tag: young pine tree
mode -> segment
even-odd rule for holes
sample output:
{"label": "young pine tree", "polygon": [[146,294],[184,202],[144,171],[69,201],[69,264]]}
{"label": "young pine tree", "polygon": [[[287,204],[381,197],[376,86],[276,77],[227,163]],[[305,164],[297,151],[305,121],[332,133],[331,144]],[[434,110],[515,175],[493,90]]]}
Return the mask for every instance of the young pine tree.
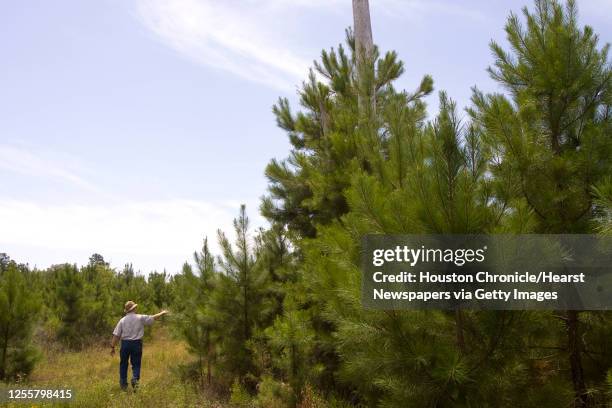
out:
{"label": "young pine tree", "polygon": [[209,387],[212,381],[212,366],[215,356],[216,337],[218,326],[211,303],[211,298],[215,285],[216,275],[214,258],[209,249],[207,239],[205,239],[201,252],[194,252],[194,259],[197,270],[197,275],[193,273],[191,266],[185,263],[178,287],[180,295],[178,298],[183,307],[182,312],[178,321],[179,330],[189,346],[189,351],[197,357],[197,369],[201,385],[203,385],[205,379]]}
{"label": "young pine tree", "polygon": [[217,260],[222,273],[219,277],[216,288],[211,299],[214,318],[223,323],[219,330],[221,362],[226,374],[236,376],[244,386],[253,392],[257,379],[256,368],[249,342],[258,327],[262,326],[262,320],[266,320],[267,312],[271,309],[269,299],[263,296],[263,289],[267,281],[267,274],[257,261],[249,233],[249,221],[243,204],[239,216],[234,221],[234,227],[236,238],[234,246],[222,231],[218,233],[222,256]]}
{"label": "young pine tree", "polygon": [[[506,25],[506,31],[511,50],[505,50],[494,41],[491,45],[495,58],[495,66],[489,69],[491,77],[509,90],[509,96],[498,94],[486,95],[475,89],[471,115],[482,129],[493,151],[496,162],[492,169],[494,177],[504,181],[503,191],[521,205],[526,205],[535,215],[535,233],[588,233],[593,231],[593,219],[597,216],[593,187],[612,171],[611,107],[612,97],[612,69],[608,56],[609,45],[599,48],[597,36],[590,27],[579,28],[575,1],[570,0],[564,5],[555,0],[536,0],[534,10],[523,9],[524,24],[517,15],[511,14]],[[581,313],[571,309],[560,316],[565,326],[565,337],[560,345],[567,354],[567,367],[574,392],[574,406],[579,407],[593,406],[593,402],[589,388],[603,383],[605,374],[600,368],[592,370],[585,366],[585,332],[588,328],[581,319]]]}
{"label": "young pine tree", "polygon": [[0,380],[5,381],[13,380],[27,375],[31,372],[38,357],[38,354],[32,343],[32,334],[34,325],[37,320],[41,304],[33,289],[26,280],[22,272],[18,270],[17,265],[10,260],[4,267],[4,271],[0,276]]}
{"label": "young pine tree", "polygon": [[85,339],[80,324],[82,321],[85,310],[84,305],[84,295],[83,290],[84,286],[83,277],[75,265],[65,264],[55,267],[54,271],[55,275],[54,281],[57,312],[60,322],[60,326],[57,333],[58,339],[72,349],[78,349],[82,347]]}
{"label": "young pine tree", "polygon": [[112,295],[113,281],[115,277],[115,273],[99,254],[95,254],[90,257],[90,261],[88,265],[81,268],[81,274],[83,277],[83,296],[81,327],[82,337],[91,339],[105,337],[112,331],[113,326],[116,322],[117,314],[111,312],[113,309],[113,299]]}

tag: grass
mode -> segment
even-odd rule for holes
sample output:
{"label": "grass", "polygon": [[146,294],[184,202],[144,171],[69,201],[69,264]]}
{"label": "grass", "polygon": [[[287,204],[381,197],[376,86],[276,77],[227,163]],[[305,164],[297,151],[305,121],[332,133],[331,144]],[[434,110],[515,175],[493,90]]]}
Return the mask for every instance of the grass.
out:
{"label": "grass", "polygon": [[[190,358],[184,343],[172,338],[164,328],[157,328],[151,338],[144,340],[140,387],[134,394],[131,389],[127,392],[121,390],[118,383],[118,367],[119,363],[118,350],[114,357],[110,357],[110,348],[106,347],[89,348],[79,352],[64,352],[48,353],[36,367],[29,379],[28,388],[71,388],[74,395],[73,401],[62,403],[38,402],[25,405],[21,403],[7,406],[22,407],[44,407],[55,406],[78,407],[189,407],[221,408],[225,406],[218,402],[208,401],[190,384],[181,382],[173,370],[178,364],[188,362]],[[132,373],[129,369],[129,379]]]}

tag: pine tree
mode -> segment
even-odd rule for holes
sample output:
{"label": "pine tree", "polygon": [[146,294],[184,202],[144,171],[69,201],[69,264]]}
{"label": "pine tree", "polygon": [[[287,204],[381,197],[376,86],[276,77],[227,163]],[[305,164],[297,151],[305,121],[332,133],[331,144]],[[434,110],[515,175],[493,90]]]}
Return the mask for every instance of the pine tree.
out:
{"label": "pine tree", "polygon": [[55,279],[54,283],[57,302],[57,312],[61,323],[58,332],[58,338],[71,348],[78,349],[83,346],[84,340],[80,325],[83,319],[84,309],[83,277],[79,272],[76,265],[65,264],[55,268]]}
{"label": "pine tree", "polygon": [[[496,178],[507,180],[506,189],[518,203],[523,201],[535,215],[537,224],[534,233],[591,233],[595,207],[592,187],[611,171],[610,113],[612,86],[612,70],[608,57],[608,45],[598,49],[598,38],[590,27],[579,28],[575,2],[570,0],[564,6],[554,0],[535,0],[535,11],[523,10],[524,26],[517,15],[511,14],[505,27],[511,50],[507,51],[495,42],[490,43],[495,57],[495,66],[489,69],[492,78],[504,86],[510,93],[510,98],[500,94],[486,95],[475,89],[471,115],[483,129],[497,159],[493,172]],[[562,318],[565,323],[567,336],[565,342],[576,407],[591,406],[583,359],[585,327],[578,311],[567,311]]]}
{"label": "pine tree", "polygon": [[255,252],[258,264],[267,274],[266,284],[264,290],[264,295],[269,301],[269,305],[270,309],[266,311],[268,320],[262,323],[266,326],[271,325],[276,317],[283,313],[283,303],[286,292],[286,287],[297,280],[296,261],[296,255],[291,244],[285,228],[281,224],[272,224],[268,230],[260,229],[255,237]]}
{"label": "pine tree", "polygon": [[[491,203],[491,187],[486,177],[488,153],[476,128],[461,126],[453,102],[441,93],[440,113],[435,121],[426,126],[419,121],[420,116],[406,104],[396,105],[386,116],[389,127],[381,156],[381,171],[373,174],[363,172],[355,174],[346,194],[350,210],[339,222],[319,229],[317,239],[303,244],[307,272],[307,284],[320,302],[324,304],[324,313],[335,325],[334,338],[342,361],[340,375],[356,387],[367,404],[400,407],[408,403],[417,406],[467,406],[481,404],[500,394],[512,395],[512,387],[519,387],[521,378],[528,378],[520,368],[519,355],[505,351],[517,343],[519,328],[531,329],[516,314],[487,312],[476,313],[412,312],[367,312],[360,303],[361,293],[359,248],[362,235],[373,233],[484,233],[496,230],[504,213],[504,205],[500,202]],[[497,373],[502,366],[508,368],[503,375]],[[491,376],[498,377],[497,381],[490,381]],[[548,395],[554,395],[552,386]]]}
{"label": "pine tree", "polygon": [[222,364],[227,373],[235,375],[250,391],[254,391],[257,380],[256,367],[253,360],[252,351],[249,347],[249,343],[256,330],[261,324],[261,320],[266,319],[266,311],[270,310],[269,299],[263,296],[263,289],[267,281],[267,273],[258,263],[249,232],[249,222],[244,204],[242,204],[238,218],[234,219],[234,228],[236,236],[235,246],[231,244],[226,235],[220,230],[218,234],[222,255],[217,261],[222,273],[219,278],[211,300],[215,318],[224,323],[219,333]]}
{"label": "pine tree", "polygon": [[[286,131],[293,146],[290,157],[284,161],[272,161],[265,171],[270,183],[270,196],[264,199],[261,212],[272,221],[287,227],[299,255],[310,243],[302,239],[315,237],[328,225],[337,223],[344,224],[344,216],[350,209],[346,191],[354,184],[353,175],[358,174],[384,179],[389,176],[390,169],[384,163],[389,154],[393,155],[391,130],[398,132],[414,132],[422,123],[426,112],[421,99],[432,91],[432,80],[427,75],[414,92],[396,92],[391,84],[403,73],[403,65],[392,51],[380,57],[377,49],[372,46],[370,60],[356,52],[354,38],[351,31],[347,31],[348,54],[341,45],[337,51],[322,52],[321,62],[315,62],[315,68],[326,82],[318,82],[312,74],[301,90],[301,104],[306,110],[293,115],[286,100],[280,100],[274,109],[278,125]],[[301,270],[297,281],[286,292],[284,315],[274,323],[280,329],[273,332],[279,336],[286,333],[283,337],[271,337],[273,357],[277,362],[284,361],[284,374],[297,388],[306,378],[324,390],[350,394],[352,385],[345,387],[338,379],[339,357],[337,351],[338,340],[335,336],[336,315],[327,297],[337,297],[337,291],[344,293],[346,282],[327,287],[334,269],[306,264]],[[302,364],[317,368],[298,375],[288,367],[296,367]],[[319,257],[327,251],[313,244],[312,257]],[[373,103],[364,105],[358,101],[371,99]],[[316,267],[322,274],[313,273]]]}
{"label": "pine tree", "polygon": [[0,275],[2,275],[8,268],[8,264],[9,264],[11,260],[7,253],[0,253]]}
{"label": "pine tree", "polygon": [[273,368],[281,372],[281,379],[287,381],[293,392],[293,403],[300,396],[307,382],[316,377],[316,371],[321,368],[316,365],[310,365],[310,357],[314,343],[314,334],[307,315],[308,311],[302,310],[289,306],[283,314],[277,317],[273,324],[266,328],[265,334],[272,359],[271,363]]}
{"label": "pine tree", "polygon": [[111,291],[115,274],[108,264],[102,260],[101,262],[91,263],[81,269],[80,274],[83,278],[81,312],[81,325],[80,329],[83,340],[87,342],[96,338],[107,337],[116,322],[116,318],[120,316],[116,313],[112,313],[113,307],[113,300]]}
{"label": "pine tree", "polygon": [[352,31],[347,30],[348,51],[341,44],[337,50],[323,51],[320,62],[315,62],[315,69],[326,82],[318,81],[312,72],[300,91],[300,102],[305,111],[293,115],[287,99],[280,99],[273,109],[279,127],[287,132],[292,146],[290,157],[282,161],[272,160],[265,170],[270,183],[270,195],[263,200],[261,208],[263,215],[272,221],[288,227],[290,233],[299,237],[315,237],[317,225],[324,225],[338,219],[349,210],[343,191],[349,186],[351,175],[361,169],[367,172],[374,172],[378,167],[378,157],[371,154],[379,140],[381,120],[366,121],[356,132],[360,119],[358,108],[358,96],[361,88],[373,88],[373,96],[377,109],[384,110],[398,98],[404,98],[407,103],[423,108],[420,99],[432,91],[432,81],[429,75],[425,77],[415,92],[396,93],[391,83],[403,73],[403,65],[397,58],[396,52],[389,52],[380,58],[375,46],[372,51],[372,74],[367,78],[358,79],[357,56]]}
{"label": "pine tree", "polygon": [[215,315],[211,304],[211,297],[215,287],[216,274],[214,259],[209,249],[207,239],[205,239],[201,252],[194,252],[194,259],[198,274],[194,274],[190,265],[186,263],[183,268],[179,287],[181,303],[184,307],[178,322],[180,332],[187,342],[190,350],[197,358],[197,369],[201,384],[205,381],[210,387],[212,380],[212,365],[215,355],[215,344],[217,339],[218,323],[215,319]]}
{"label": "pine tree", "polygon": [[41,305],[34,289],[28,283],[13,261],[8,261],[4,267],[4,271],[0,276],[0,380],[4,381],[13,380],[27,375],[31,372],[38,357],[38,353],[32,343],[32,334],[34,325],[38,318],[38,314]]}
{"label": "pine tree", "polygon": [[596,209],[595,211],[596,217],[595,216],[596,230],[600,233],[606,235],[612,234],[612,177],[607,177],[599,183],[593,189],[594,196],[596,197],[595,201]]}
{"label": "pine tree", "polygon": [[170,303],[170,295],[167,283],[168,277],[166,271],[159,273],[154,271],[150,273],[147,278],[147,284],[151,287],[152,297],[152,303],[157,307],[155,308],[161,309],[166,306]]}

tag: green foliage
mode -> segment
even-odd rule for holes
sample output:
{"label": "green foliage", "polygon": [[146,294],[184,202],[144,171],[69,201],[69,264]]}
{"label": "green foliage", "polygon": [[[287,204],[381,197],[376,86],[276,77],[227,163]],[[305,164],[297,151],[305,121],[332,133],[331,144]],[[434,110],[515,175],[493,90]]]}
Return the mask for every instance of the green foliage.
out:
{"label": "green foliage", "polygon": [[236,238],[235,245],[232,245],[222,231],[218,233],[222,256],[217,260],[221,271],[219,275],[217,290],[213,292],[211,298],[216,319],[224,323],[223,334],[220,338],[220,353],[221,363],[225,370],[237,376],[253,392],[256,382],[256,369],[253,359],[252,352],[248,345],[255,331],[273,310],[273,303],[270,298],[264,296],[264,289],[269,279],[267,271],[258,264],[255,250],[250,242],[249,227],[249,222],[244,205],[240,211],[239,217],[234,220],[234,226]]}
{"label": "green foliage", "polygon": [[147,285],[151,288],[152,294],[152,302],[157,309],[161,309],[171,303],[170,292],[168,285],[167,286],[168,276],[165,270],[163,273],[153,272],[150,273],[147,278]]}
{"label": "green foliage", "polygon": [[284,161],[272,160],[266,169],[266,175],[270,182],[270,196],[264,198],[261,208],[263,214],[271,220],[287,226],[290,231],[301,237],[315,237],[317,225],[328,223],[346,213],[349,207],[343,192],[349,186],[351,174],[360,169],[369,172],[375,171],[377,163],[369,154],[373,141],[377,140],[376,132],[377,118],[372,118],[372,124],[355,131],[360,121],[357,97],[360,88],[374,89],[376,105],[384,111],[399,98],[414,105],[422,117],[425,108],[419,100],[432,91],[432,79],[426,76],[417,90],[413,94],[395,92],[391,83],[403,73],[403,66],[393,51],[380,58],[376,49],[371,64],[372,72],[367,83],[362,86],[357,78],[356,58],[352,34],[349,30],[347,34],[348,52],[341,44],[337,50],[322,51],[321,62],[315,63],[315,69],[325,82],[319,82],[313,71],[300,90],[300,104],[305,110],[294,115],[286,99],[280,99],[273,109],[278,125],[287,132],[292,146],[290,156]]}
{"label": "green foliage", "polygon": [[230,391],[231,391],[230,396],[230,404],[237,407],[242,408],[248,408],[252,406],[251,399],[250,395],[244,387],[239,380],[235,380],[232,384]]}
{"label": "green foliage", "polygon": [[264,376],[258,385],[258,391],[257,396],[254,401],[254,406],[261,408],[284,408],[294,406],[295,404],[293,392],[289,386],[268,376]]}
{"label": "green foliage", "polygon": [[[530,230],[539,233],[573,233],[606,232],[608,227],[607,180],[612,170],[611,108],[612,96],[612,67],[608,58],[609,45],[598,48],[598,38],[590,27],[579,28],[575,1],[568,1],[565,6],[554,0],[536,0],[534,11],[523,8],[524,25],[517,15],[511,14],[505,27],[511,49],[505,50],[495,42],[490,43],[496,62],[489,70],[491,77],[511,92],[509,96],[498,94],[487,95],[475,89],[470,115],[490,146],[492,157],[491,173],[496,187],[496,196],[507,201],[509,211],[517,213],[527,208],[533,214]],[[607,346],[597,340],[601,326],[586,323],[606,319],[605,315],[589,314],[567,311],[562,318],[565,324],[553,337],[567,354],[567,360],[558,362],[569,371],[576,407],[593,405],[600,397],[595,390],[600,390],[608,365]],[[589,355],[601,352],[602,364],[591,365]]]}
{"label": "green foliage", "polygon": [[588,26],[582,28],[578,26],[576,5],[570,0],[565,7],[553,0],[536,0],[534,13],[524,8],[525,28],[518,16],[511,14],[506,27],[510,52],[493,42],[491,47],[496,59],[494,67],[488,69],[492,77],[510,91],[511,99],[501,94],[486,95],[476,89],[473,98],[474,108],[469,111],[477,126],[481,127],[496,159],[492,172],[497,177],[519,187],[513,192],[513,198],[526,201],[537,217],[538,231],[552,233],[588,233],[593,213],[593,186],[611,171],[610,155],[612,151],[610,106],[612,99],[612,68],[608,59],[608,45],[598,49],[598,38]]}
{"label": "green foliage", "polygon": [[83,286],[83,296],[81,326],[82,337],[87,341],[90,337],[106,336],[111,332],[118,314],[110,312],[114,309],[112,288],[115,275],[107,263],[103,262],[81,268],[81,273],[84,279]]}
{"label": "green foliage", "polygon": [[[118,320],[123,314],[123,304],[128,300],[135,300],[139,305],[140,313],[152,313],[158,301],[165,305],[169,303],[170,288],[165,275],[152,273],[149,283],[144,276],[134,273],[129,264],[121,273],[116,273],[103,259],[101,255],[93,254],[88,265],[79,269],[74,265],[65,264],[53,267],[48,271],[42,272],[43,278],[41,282],[47,299],[46,304],[50,311],[59,321],[56,334],[58,339],[71,349],[78,349],[102,339],[107,339]],[[49,316],[47,320],[53,322],[53,317]]]}
{"label": "green foliage", "polygon": [[[295,285],[301,292],[287,291],[285,312],[268,331],[273,361],[287,380],[296,361],[316,366],[317,353],[327,349],[322,370],[313,375],[300,374],[314,380],[329,372],[327,386],[357,394],[360,401],[372,406],[480,406],[494,400],[501,406],[564,406],[575,397],[570,390],[577,382],[557,367],[567,364],[561,356],[546,355],[550,348],[566,349],[565,326],[546,313],[474,312],[364,312],[360,303],[359,243],[362,236],[369,233],[469,233],[588,232],[596,209],[602,226],[607,223],[606,183],[593,184],[610,173],[610,69],[606,47],[597,49],[597,39],[590,28],[578,29],[573,1],[564,8],[555,1],[536,1],[534,13],[524,9],[527,28],[512,14],[506,27],[512,51],[507,52],[493,42],[496,63],[490,74],[510,91],[511,100],[503,95],[485,95],[475,90],[469,123],[460,123],[454,103],[441,92],[439,115],[426,124],[423,104],[418,98],[432,90],[427,78],[413,94],[396,92],[391,85],[401,69],[376,69],[363,77],[388,79],[384,87],[376,90],[376,110],[357,109],[358,99],[368,100],[370,86],[354,82],[354,63],[343,51],[324,53],[322,65],[316,67],[330,83],[320,85],[312,76],[302,92],[304,112],[293,116],[285,100],[274,108],[279,125],[288,132],[294,150],[285,162],[274,161],[267,167],[271,196],[263,202],[262,211],[271,221],[287,225],[302,259],[301,274]],[[579,328],[587,327],[583,347],[606,356],[601,340],[607,323],[595,324],[590,313],[578,321]],[[601,383],[601,368],[610,367],[606,361],[599,366],[583,363],[586,377]]]}
{"label": "green foliage", "polygon": [[424,98],[433,91],[433,79],[426,75],[413,91],[399,91],[393,86],[405,68],[395,52],[373,51],[370,60],[356,56],[353,34],[347,30],[347,44],[323,53],[299,91],[301,111],[294,112],[285,98],[272,107],[278,126],[287,133],[292,148],[286,160],[272,160],[266,168],[269,190],[260,208],[272,225],[252,233],[244,205],[234,223],[235,243],[219,230],[220,257],[214,258],[207,241],[178,275],[152,272],[146,278],[128,265],[120,272],[111,269],[102,256],[94,253],[84,268],[64,264],[45,271],[32,271],[0,253],[0,345],[5,344],[0,377],[11,378],[30,370],[34,361],[30,338],[39,305],[25,291],[30,284],[45,304],[40,316],[47,328],[57,326],[57,337],[71,348],[79,348],[101,336],[108,336],[126,300],[138,301],[141,313],[169,306],[175,314],[174,326],[196,362],[182,366],[184,377],[198,377],[200,389],[224,388],[234,406],[288,407],[513,407],[604,406],[611,403],[612,322],[608,313],[567,311],[366,311],[361,304],[360,242],[364,234],[612,233],[612,74],[607,45],[600,47],[591,27],[579,27],[575,1],[535,0],[533,10],[523,8],[522,17],[511,13],[506,25],[509,49],[492,41],[494,63],[488,72],[508,93],[487,94],[475,88],[467,119],[461,120],[455,103],[442,91],[437,115],[428,120]]}
{"label": "green foliage", "polygon": [[33,294],[24,275],[13,261],[8,261],[4,267],[4,271],[0,276],[0,380],[4,381],[18,379],[27,375],[31,372],[38,357],[38,352],[32,343],[32,337],[33,327],[38,318],[37,314],[41,305],[35,292]]}
{"label": "green foliage", "polygon": [[180,295],[180,302],[182,310],[177,321],[178,330],[186,341],[190,350],[197,358],[197,368],[199,381],[203,385],[205,377],[207,385],[211,386],[211,366],[215,357],[215,348],[220,322],[215,319],[215,315],[210,302],[211,293],[215,287],[215,266],[214,259],[208,247],[207,239],[205,239],[201,253],[194,253],[194,259],[199,275],[194,274],[190,265],[185,264],[182,273],[177,281],[177,291]]}
{"label": "green foliage", "polygon": [[77,349],[83,346],[83,334],[81,330],[80,324],[83,318],[84,304],[84,299],[83,288],[84,284],[82,276],[75,265],[64,264],[56,269],[55,280],[54,284],[56,292],[57,303],[58,307],[57,312],[61,322],[61,325],[58,331],[58,338],[71,348]]}
{"label": "green foliage", "polygon": [[608,235],[612,233],[612,177],[606,177],[593,187],[593,194],[595,198],[595,204],[596,208],[595,211],[596,216],[595,219],[595,229],[600,233]]}
{"label": "green foliage", "polygon": [[[120,273],[116,273],[99,253],[92,255],[88,264],[80,268],[75,265],[66,264],[53,266],[46,270],[30,270],[28,266],[16,263],[3,253],[0,259],[0,351],[2,379],[9,380],[23,377],[31,372],[38,357],[37,349],[33,345],[36,341],[47,350],[56,348],[51,344],[56,340],[71,349],[79,349],[99,341],[107,342],[117,321],[122,314],[124,301],[135,298],[141,305],[139,309],[145,312],[152,309],[156,299],[155,293],[170,293],[169,285],[164,276],[150,283],[142,276],[134,273],[130,266]],[[163,302],[170,302],[168,297]]]}
{"label": "green foliage", "polygon": [[307,312],[303,310],[288,310],[282,315],[277,317],[273,325],[267,328],[264,332],[270,348],[272,359],[272,365],[281,371],[282,377],[287,379],[296,396],[299,395],[303,387],[308,379],[312,378],[316,371],[317,367],[310,365],[309,356],[312,351],[314,336],[312,329],[309,324]]}

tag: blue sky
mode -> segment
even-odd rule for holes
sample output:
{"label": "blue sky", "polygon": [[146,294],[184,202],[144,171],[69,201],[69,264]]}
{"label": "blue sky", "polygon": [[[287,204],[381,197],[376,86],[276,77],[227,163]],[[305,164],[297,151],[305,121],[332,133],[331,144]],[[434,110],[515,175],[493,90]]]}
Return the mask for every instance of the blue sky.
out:
{"label": "blue sky", "polygon": [[[282,95],[296,102],[296,88],[321,50],[343,42],[345,28],[352,23],[350,0],[147,0],[53,1],[4,1],[0,14],[0,252],[7,252],[16,260],[43,268],[58,262],[85,263],[92,252],[99,252],[117,268],[130,261],[140,271],[160,270],[177,271],[207,234],[215,242],[217,227],[228,231],[241,203],[245,203],[255,226],[265,224],[256,211],[267,184],[262,170],[272,157],[286,157],[289,147],[284,133],[276,128],[270,106]],[[498,89],[484,71],[491,61],[488,43],[491,38],[504,43],[503,25],[510,10],[518,11],[527,1],[443,0],[370,0],[374,38],[382,50],[396,49],[407,68],[398,86],[413,90],[425,73],[433,76],[436,90],[446,90],[463,108],[468,102],[473,84],[488,92]],[[592,25],[603,43],[612,41],[612,0],[580,0],[581,23]],[[437,96],[428,98],[434,110]]]}

